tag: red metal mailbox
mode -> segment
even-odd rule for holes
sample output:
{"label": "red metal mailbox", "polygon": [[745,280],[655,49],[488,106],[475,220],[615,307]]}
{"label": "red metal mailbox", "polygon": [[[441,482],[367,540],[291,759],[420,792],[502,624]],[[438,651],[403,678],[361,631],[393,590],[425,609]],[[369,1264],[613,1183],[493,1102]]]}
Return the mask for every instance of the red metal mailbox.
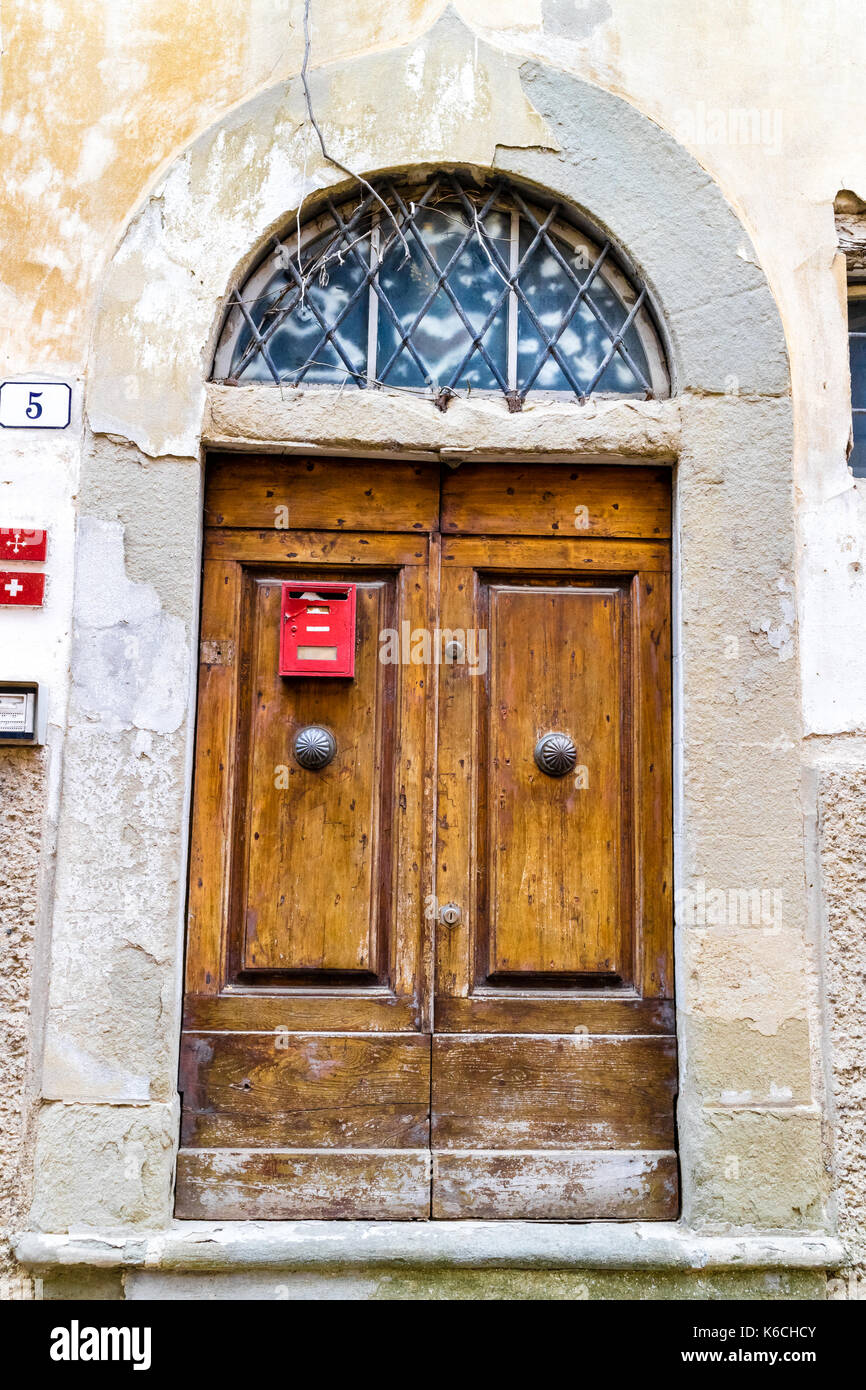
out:
{"label": "red metal mailbox", "polygon": [[356,585],[331,582],[295,581],[282,584],[280,654],[279,675],[284,676],[312,675],[319,676],[353,677],[355,657]]}

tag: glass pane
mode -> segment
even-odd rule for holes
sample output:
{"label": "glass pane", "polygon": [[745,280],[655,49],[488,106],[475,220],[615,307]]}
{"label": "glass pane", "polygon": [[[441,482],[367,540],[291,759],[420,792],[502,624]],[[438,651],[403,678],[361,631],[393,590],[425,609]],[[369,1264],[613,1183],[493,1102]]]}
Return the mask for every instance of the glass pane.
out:
{"label": "glass pane", "polygon": [[849,332],[866,332],[866,297],[849,298],[848,305]]}
{"label": "glass pane", "polygon": [[[848,461],[855,476],[866,477],[866,414],[857,414],[857,410],[866,410],[866,339],[852,336],[849,340],[852,406],[855,411],[853,418],[853,449]],[[848,313],[850,334],[866,333],[866,299],[849,299]]]}
{"label": "glass pane", "polygon": [[[410,338],[433,384],[489,390],[497,389],[497,379],[476,348],[455,379],[473,339],[441,287]],[[437,275],[423,254],[414,234],[408,233],[411,256],[407,264],[402,244],[393,245],[380,272],[380,284],[396,314],[403,332],[411,326],[437,282]],[[475,234],[449,271],[448,282],[474,332],[479,330],[506,285]],[[445,269],[466,234],[468,223],[461,205],[453,201],[423,210],[415,225],[441,270]],[[387,312],[380,304],[378,326],[377,378],[391,386],[424,387],[425,378],[405,346],[392,361],[401,336]],[[483,338],[484,347],[506,380],[507,309],[504,302]],[[494,212],[483,223],[488,236],[493,238],[508,265],[508,218]]]}
{"label": "glass pane", "polygon": [[[310,306],[315,305],[328,327],[332,327],[361,284],[369,261],[369,237],[357,244],[363,266],[350,254],[344,252],[342,265],[333,252],[322,267],[318,263],[332,238],[326,235],[302,251],[302,263],[309,277],[304,300],[284,319],[268,341],[268,349],[282,381],[292,382],[313,353],[314,362],[304,376],[304,381],[340,384],[350,377],[345,363],[331,342],[320,344],[323,328]],[[366,375],[368,291],[364,289],[341,323],[336,336],[353,370],[361,377]],[[268,311],[275,302],[293,302],[292,278],[287,271],[275,267],[274,273],[248,306],[251,317],[261,332],[266,334],[271,318]],[[245,382],[274,380],[262,355],[258,353],[239,376]],[[252,335],[246,324],[240,335],[233,355],[231,374],[235,374]]]}
{"label": "glass pane", "polygon": [[854,414],[853,419],[853,448],[848,460],[854,476],[861,477],[866,477],[866,414]]}
{"label": "glass pane", "polygon": [[[577,292],[577,285],[566,273],[550,250],[542,243],[533,253],[520,278],[521,287],[536,316],[552,339]],[[582,302],[556,344],[581,388],[587,387],[610,347],[611,338],[586,303]],[[544,342],[522,302],[518,311],[518,384],[521,390],[532,374]],[[587,292],[615,334],[629,312],[607,283],[598,274]],[[595,389],[599,391],[623,392],[643,391],[641,384],[618,352],[607,367]],[[533,389],[571,392],[572,388],[556,361],[549,354],[533,383]],[[555,245],[572,271],[581,286],[589,274],[583,249],[577,252],[557,238]],[[647,359],[633,324],[624,340],[627,349],[648,381],[650,377]],[[521,222],[521,258],[534,237],[531,228]]]}

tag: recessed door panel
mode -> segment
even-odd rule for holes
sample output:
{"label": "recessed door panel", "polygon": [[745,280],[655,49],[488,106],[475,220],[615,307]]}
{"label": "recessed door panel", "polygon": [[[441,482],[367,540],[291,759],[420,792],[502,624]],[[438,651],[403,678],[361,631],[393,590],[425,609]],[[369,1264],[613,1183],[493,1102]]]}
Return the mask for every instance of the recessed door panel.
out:
{"label": "recessed door panel", "polygon": [[[624,868],[621,829],[628,798],[628,768],[623,755],[623,722],[628,713],[622,642],[622,592],[611,586],[574,587],[567,584],[508,585],[485,582],[490,638],[489,697],[486,702],[487,754],[483,770],[489,821],[486,862],[488,930],[487,976],[492,980],[524,976],[550,977],[551,983],[584,974],[618,980],[629,973],[620,897]],[[571,738],[575,752],[552,741],[553,764],[546,772],[535,758],[540,741],[552,733]]]}
{"label": "recessed door panel", "polygon": [[[280,580],[257,576],[251,590],[249,780],[246,799],[243,971],[349,972],[377,978],[386,967],[390,877],[394,740],[393,714],[397,668],[378,661],[380,630],[393,624],[396,607],[396,577],[360,580],[356,590],[356,668],[354,678],[338,680],[312,676],[279,676]],[[336,751],[328,764],[312,769],[301,766],[294,754],[295,739],[306,729],[323,729],[335,739]]]}

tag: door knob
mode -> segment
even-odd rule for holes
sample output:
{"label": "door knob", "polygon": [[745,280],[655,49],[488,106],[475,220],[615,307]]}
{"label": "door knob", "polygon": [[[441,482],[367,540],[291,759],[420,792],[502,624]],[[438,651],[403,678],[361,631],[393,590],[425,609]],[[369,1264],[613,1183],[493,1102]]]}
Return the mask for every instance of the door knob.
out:
{"label": "door knob", "polygon": [[442,924],[449,927],[453,927],[460,924],[462,917],[462,913],[458,904],[452,902],[444,905],[441,909],[440,914],[440,920]]}
{"label": "door knob", "polygon": [[302,768],[313,771],[320,770],[330,763],[337,750],[336,740],[329,730],[320,726],[306,726],[297,733],[293,742],[293,750],[295,758]]}
{"label": "door knob", "polygon": [[566,733],[550,732],[539,738],[534,751],[534,759],[539,769],[549,777],[561,777],[572,771],[576,765],[577,753],[573,739]]}

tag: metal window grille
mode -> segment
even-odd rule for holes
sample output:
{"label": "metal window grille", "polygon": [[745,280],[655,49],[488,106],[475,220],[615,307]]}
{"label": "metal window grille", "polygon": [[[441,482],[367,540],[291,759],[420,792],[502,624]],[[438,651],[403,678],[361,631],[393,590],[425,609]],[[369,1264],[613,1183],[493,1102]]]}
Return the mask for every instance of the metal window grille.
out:
{"label": "metal window grille", "polygon": [[213,378],[235,384],[261,380],[289,386],[325,384],[422,391],[444,408],[450,398],[464,392],[502,392],[511,409],[519,409],[529,391],[564,393],[584,403],[592,394],[667,395],[669,388],[664,356],[648,305],[646,289],[625,273],[608,239],[580,228],[557,201],[543,207],[502,177],[484,186],[456,173],[442,173],[418,188],[383,179],[375,186],[390,215],[371,194],[342,205],[328,197],[319,215],[274,241],[244,285],[232,291],[214,365]]}

